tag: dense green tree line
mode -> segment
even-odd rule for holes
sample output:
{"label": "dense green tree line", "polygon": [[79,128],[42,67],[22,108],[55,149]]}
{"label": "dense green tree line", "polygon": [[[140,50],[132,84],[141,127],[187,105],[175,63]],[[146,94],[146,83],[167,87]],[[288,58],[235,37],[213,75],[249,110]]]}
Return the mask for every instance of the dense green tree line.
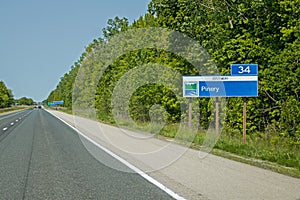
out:
{"label": "dense green tree line", "polygon": [[29,105],[34,105],[35,102],[30,98],[24,97],[18,99],[14,99],[14,97],[12,91],[13,90],[8,89],[2,80],[1,82],[0,80],[0,108],[6,108],[16,104],[19,105],[26,105],[31,106]]}
{"label": "dense green tree line", "polygon": [[22,97],[16,100],[15,101],[16,104],[20,105],[24,105],[31,106],[35,104],[34,100],[30,98],[26,97]]}
{"label": "dense green tree line", "polygon": [[[300,0],[227,0],[205,1],[185,0],[152,0],[148,6],[148,12],[130,25],[127,19],[117,17],[108,21],[108,25],[103,30],[103,38],[96,39],[86,47],[85,51],[69,72],[63,76],[56,89],[49,94],[48,101],[65,99],[65,106],[72,108],[72,100],[73,87],[79,68],[85,68],[87,72],[93,74],[93,69],[102,69],[105,65],[104,61],[99,59],[106,52],[101,52],[101,47],[114,37],[131,29],[149,27],[162,27],[181,32],[196,40],[200,45],[206,49],[222,74],[230,74],[230,64],[237,63],[259,63],[259,98],[248,98],[248,120],[247,125],[248,133],[270,133],[277,137],[285,137],[290,138],[296,143],[300,141],[300,87],[299,83],[300,77],[299,59],[300,55]],[[103,120],[113,120],[111,103],[113,91],[117,83],[125,73],[134,68],[149,63],[155,63],[167,65],[183,74],[196,75],[197,73],[186,59],[167,51],[151,48],[127,52],[113,61],[105,71],[96,89],[95,102],[92,106],[96,108],[98,117]],[[150,117],[148,112],[152,105],[160,103],[168,111],[167,120],[172,123],[180,120],[183,114],[179,106],[186,101],[176,98],[169,89],[161,85],[149,84],[137,90],[130,99],[130,116],[137,121],[148,121]],[[242,128],[242,108],[243,100],[239,98],[229,98],[227,102],[227,111],[225,128],[229,131],[240,132]],[[207,128],[211,113],[209,109],[211,103],[209,99],[199,99],[201,116],[200,123],[202,127]],[[85,81],[81,87],[88,92],[88,88],[93,87],[89,81]],[[89,103],[90,99],[81,99],[82,104]]]}
{"label": "dense green tree line", "polygon": [[13,105],[14,101],[13,95],[11,90],[7,88],[3,81],[0,81],[0,108],[4,108],[9,107],[12,105]]}

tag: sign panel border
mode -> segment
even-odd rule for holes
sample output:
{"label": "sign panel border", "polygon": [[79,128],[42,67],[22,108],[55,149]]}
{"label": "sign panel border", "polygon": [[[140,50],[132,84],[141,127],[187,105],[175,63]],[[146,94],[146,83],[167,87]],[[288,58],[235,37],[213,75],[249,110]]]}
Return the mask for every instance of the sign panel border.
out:
{"label": "sign panel border", "polygon": [[[258,76],[183,76],[183,97],[258,97]],[[194,90],[191,94],[188,88],[187,90],[186,84],[193,83],[197,85],[198,92]],[[206,88],[207,91],[201,92],[200,87],[207,84],[208,83],[212,86]],[[233,93],[231,89],[229,93],[228,87],[232,88],[237,93]],[[248,82],[250,89],[244,84]],[[232,86],[235,85],[237,86]],[[226,90],[227,87],[227,92]],[[218,94],[215,93],[220,93]]]}

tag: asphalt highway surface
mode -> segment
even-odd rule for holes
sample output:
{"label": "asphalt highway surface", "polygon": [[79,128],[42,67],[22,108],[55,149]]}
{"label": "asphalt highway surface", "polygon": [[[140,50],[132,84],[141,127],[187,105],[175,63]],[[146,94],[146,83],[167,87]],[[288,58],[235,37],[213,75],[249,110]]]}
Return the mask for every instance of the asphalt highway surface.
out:
{"label": "asphalt highway surface", "polygon": [[[3,199],[172,199],[168,194],[136,173],[128,173],[112,169],[102,164],[91,155],[83,145],[77,133],[71,128],[43,109],[33,109],[0,116],[0,198]],[[99,148],[98,154],[113,160],[115,159]],[[115,160],[120,166],[126,168],[122,163]]]}

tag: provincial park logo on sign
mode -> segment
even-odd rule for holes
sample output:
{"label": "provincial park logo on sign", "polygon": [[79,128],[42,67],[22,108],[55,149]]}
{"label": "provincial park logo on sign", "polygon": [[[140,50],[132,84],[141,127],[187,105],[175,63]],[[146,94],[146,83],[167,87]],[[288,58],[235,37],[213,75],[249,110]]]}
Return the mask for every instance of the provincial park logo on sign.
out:
{"label": "provincial park logo on sign", "polygon": [[189,97],[197,97],[198,95],[198,82],[196,81],[187,81],[189,82],[184,82],[184,96]]}

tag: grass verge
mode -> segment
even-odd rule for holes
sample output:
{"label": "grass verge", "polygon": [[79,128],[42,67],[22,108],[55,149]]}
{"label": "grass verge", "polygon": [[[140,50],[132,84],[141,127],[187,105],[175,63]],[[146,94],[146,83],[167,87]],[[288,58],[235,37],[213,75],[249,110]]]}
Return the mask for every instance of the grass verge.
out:
{"label": "grass verge", "polygon": [[26,109],[28,109],[28,107],[18,106],[12,106],[14,107],[5,108],[1,108],[0,110],[0,114],[3,114],[16,111]]}
{"label": "grass verge", "polygon": [[[290,141],[287,139],[282,139],[282,141],[275,144],[264,138],[257,136],[248,137],[246,143],[243,142],[241,134],[236,134],[234,135],[226,133],[222,133],[219,138],[214,148],[211,153],[215,155],[223,157],[240,162],[248,164],[290,176],[300,178],[300,145],[290,145]],[[172,138],[176,142],[183,145],[190,145],[191,148],[200,149],[206,136],[206,131],[199,131],[196,135],[187,129],[179,134],[177,133],[179,125],[173,124],[166,125],[162,129],[159,125],[137,124],[133,124],[127,121],[119,121],[118,125],[128,129],[151,133],[151,134],[160,133],[155,136],[166,139]]]}

